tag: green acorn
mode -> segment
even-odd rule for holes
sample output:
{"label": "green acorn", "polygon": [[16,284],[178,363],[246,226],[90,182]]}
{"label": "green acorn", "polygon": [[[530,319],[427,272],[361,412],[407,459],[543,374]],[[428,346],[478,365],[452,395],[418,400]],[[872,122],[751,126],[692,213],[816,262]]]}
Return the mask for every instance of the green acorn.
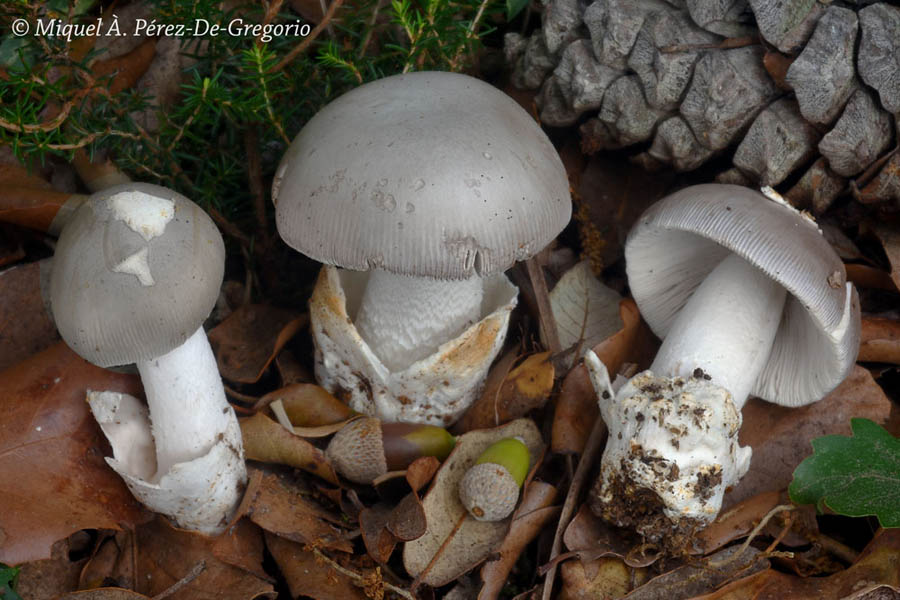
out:
{"label": "green acorn", "polygon": [[530,458],[528,449],[520,438],[505,438],[488,447],[465,474],[460,482],[459,493],[462,504],[477,521],[500,521],[512,513],[517,503],[520,489],[528,473]]}
{"label": "green acorn", "polygon": [[388,471],[403,470],[416,459],[425,456],[434,456],[441,461],[447,457],[455,444],[455,438],[443,428],[431,425],[400,423],[384,423],[373,417],[363,417],[347,423],[331,440],[325,453],[335,470],[349,480],[357,483],[368,484]]}

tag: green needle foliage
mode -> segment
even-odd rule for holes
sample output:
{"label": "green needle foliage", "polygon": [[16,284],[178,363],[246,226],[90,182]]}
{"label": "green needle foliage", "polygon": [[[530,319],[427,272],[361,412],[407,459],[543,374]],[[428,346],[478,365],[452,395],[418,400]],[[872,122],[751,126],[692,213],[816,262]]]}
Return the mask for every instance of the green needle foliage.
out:
{"label": "green needle foliage", "polygon": [[854,418],[851,422],[853,436],[828,435],[811,441],[815,452],[796,468],[789,490],[791,500],[797,504],[815,504],[820,511],[827,507],[839,514],[850,516],[876,516],[883,527],[900,527],[900,439],[895,438],[883,428],[868,419]]}
{"label": "green needle foliage", "polygon": [[20,595],[16,593],[15,589],[16,580],[18,575],[19,569],[8,566],[0,562],[0,599],[5,600],[22,600]]}
{"label": "green needle foliage", "polygon": [[[353,87],[387,75],[416,70],[464,70],[472,64],[483,35],[502,19],[507,7],[502,0],[347,0],[335,10],[334,18],[312,43],[298,35],[273,36],[265,43],[260,35],[180,37],[182,53],[193,57],[176,103],[157,109],[154,98],[131,89],[112,94],[107,90],[113,75],[98,77],[91,68],[102,57],[85,38],[44,35],[13,36],[9,29],[15,19],[23,18],[33,25],[40,19],[60,18],[68,23],[92,24],[102,11],[94,0],[13,0],[0,6],[0,144],[10,145],[22,161],[43,161],[49,154],[69,158],[81,148],[91,155],[102,149],[131,177],[172,187],[239,224],[253,215],[247,164],[261,164],[257,178],[268,182],[287,144],[313,114],[335,97]],[[225,24],[238,17],[247,25],[303,23],[285,4],[277,13],[267,15],[262,2],[149,0],[158,24],[186,24],[201,19],[213,24]],[[156,128],[145,127],[147,109],[156,111]]]}

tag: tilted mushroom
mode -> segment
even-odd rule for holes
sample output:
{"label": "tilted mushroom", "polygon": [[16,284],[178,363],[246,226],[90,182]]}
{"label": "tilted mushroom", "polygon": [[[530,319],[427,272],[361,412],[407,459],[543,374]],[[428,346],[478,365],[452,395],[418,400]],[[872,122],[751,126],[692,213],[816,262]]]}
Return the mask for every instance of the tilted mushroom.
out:
{"label": "tilted mushroom", "polygon": [[316,372],[321,384],[332,391],[344,391],[354,409],[390,421],[410,421],[444,425],[455,420],[475,397],[488,368],[502,344],[517,292],[501,271],[541,250],[569,221],[571,210],[566,173],[552,144],[532,118],[510,98],[488,84],[468,76],[441,72],[420,72],[385,78],[362,86],[334,100],[309,121],[290,146],[278,169],[273,186],[278,231],[287,244],[322,263],[344,267],[347,271],[324,267],[311,300],[311,324],[317,348]]}
{"label": "tilted mushroom", "polygon": [[750,465],[751,449],[738,446],[742,407],[750,394],[784,406],[799,406],[820,400],[846,377],[856,359],[861,328],[858,295],[847,279],[843,264],[812,220],[781,201],[740,186],[710,184],[688,187],[658,202],[643,215],[628,236],[625,251],[629,285],[643,317],[663,342],[652,365],[613,394],[604,367],[592,353],[585,358],[610,432],[599,479],[592,494],[593,511],[621,525],[636,526],[641,533],[656,539],[666,533],[660,512],[682,532],[709,522],[719,512],[725,488],[738,482]]}
{"label": "tilted mushroom", "polygon": [[96,193],[70,217],[58,240],[49,289],[57,327],[65,342],[84,359],[103,367],[136,363],[143,382],[149,410],[132,396],[109,392],[89,392],[90,407],[111,444],[114,456],[106,461],[123,477],[134,495],[151,509],[172,516],[181,527],[209,533],[220,533],[239,501],[247,478],[240,431],[233,409],[226,400],[216,361],[201,324],[215,304],[224,272],[224,243],[215,225],[199,207],[176,192],[151,184],[129,183]]}

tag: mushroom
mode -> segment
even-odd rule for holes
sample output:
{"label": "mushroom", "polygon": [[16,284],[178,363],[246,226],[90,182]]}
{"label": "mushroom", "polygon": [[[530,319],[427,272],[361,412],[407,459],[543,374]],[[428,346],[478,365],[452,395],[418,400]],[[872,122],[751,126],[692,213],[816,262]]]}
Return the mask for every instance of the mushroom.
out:
{"label": "mushroom", "polygon": [[649,370],[635,376],[614,395],[602,364],[591,353],[585,358],[610,433],[592,503],[593,511],[622,526],[632,525],[649,538],[658,539],[666,533],[659,509],[678,531],[684,532],[713,520],[720,509],[725,488],[736,483],[749,468],[751,449],[738,446],[741,410],[750,394],[784,406],[799,406],[820,400],[845,378],[855,362],[860,333],[860,312],[857,292],[847,280],[843,264],[812,220],[776,196],[769,198],[740,186],[711,184],[688,187],[652,205],[630,232],[625,247],[628,281],[643,317],[663,342]]}
{"label": "mushroom", "polygon": [[541,250],[569,221],[571,210],[566,173],[552,144],[528,113],[504,93],[473,77],[446,72],[419,72],[390,77],[363,85],[331,102],[308,122],[288,149],[276,173],[273,189],[278,231],[287,244],[318,261],[350,270],[323,269],[311,302],[312,328],[317,347],[316,372],[321,384],[331,391],[344,390],[355,410],[389,421],[401,420],[444,425],[456,419],[471,402],[503,340],[517,292],[501,271]]}
{"label": "mushroom", "polygon": [[226,400],[216,361],[202,326],[217,298],[224,271],[224,244],[216,226],[198,206],[174,191],[150,184],[128,183],[96,193],[72,215],[58,240],[50,283],[50,295],[59,334],[76,353],[97,366],[108,367],[135,363],[143,381],[148,407],[130,396],[111,392],[89,392],[89,404],[114,450],[107,463],[123,477],[134,495],[151,509],[173,517],[180,527],[218,534],[235,510],[247,478],[239,427],[233,409]]}

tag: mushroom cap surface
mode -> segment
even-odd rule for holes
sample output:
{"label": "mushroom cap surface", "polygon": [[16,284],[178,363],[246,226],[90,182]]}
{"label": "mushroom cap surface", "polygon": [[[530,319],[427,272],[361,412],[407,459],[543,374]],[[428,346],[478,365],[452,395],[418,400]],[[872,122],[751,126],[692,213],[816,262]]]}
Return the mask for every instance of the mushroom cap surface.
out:
{"label": "mushroom cap surface", "polygon": [[731,252],[737,254],[786,288],[788,295],[769,359],[754,385],[752,395],[786,406],[797,406],[817,401],[837,386],[848,374],[857,356],[860,333],[860,310],[857,292],[847,281],[844,265],[812,220],[788,205],[773,201],[753,190],[735,185],[707,184],[688,187],[662,199],[647,210],[630,232],[625,247],[628,281],[643,318],[657,335],[664,339],[682,307],[706,276]]}
{"label": "mushroom cap surface", "polygon": [[571,218],[568,177],[555,148],[533,118],[511,98],[485,82],[465,75],[442,72],[417,72],[384,78],[358,87],[328,104],[307,123],[287,150],[276,173],[272,191],[279,233],[288,245],[321,262],[356,270],[381,268],[395,273],[444,279],[457,279],[494,274],[536,253],[558,234]]}
{"label": "mushroom cap surface", "polygon": [[206,213],[187,198],[164,187],[143,183],[130,183],[112,187],[94,194],[73,215],[58,239],[51,276],[50,295],[58,330],[68,345],[83,358],[99,366],[107,367],[149,360],[167,353],[179,346],[199,328],[215,304],[223,278],[225,251],[221,234]]}

